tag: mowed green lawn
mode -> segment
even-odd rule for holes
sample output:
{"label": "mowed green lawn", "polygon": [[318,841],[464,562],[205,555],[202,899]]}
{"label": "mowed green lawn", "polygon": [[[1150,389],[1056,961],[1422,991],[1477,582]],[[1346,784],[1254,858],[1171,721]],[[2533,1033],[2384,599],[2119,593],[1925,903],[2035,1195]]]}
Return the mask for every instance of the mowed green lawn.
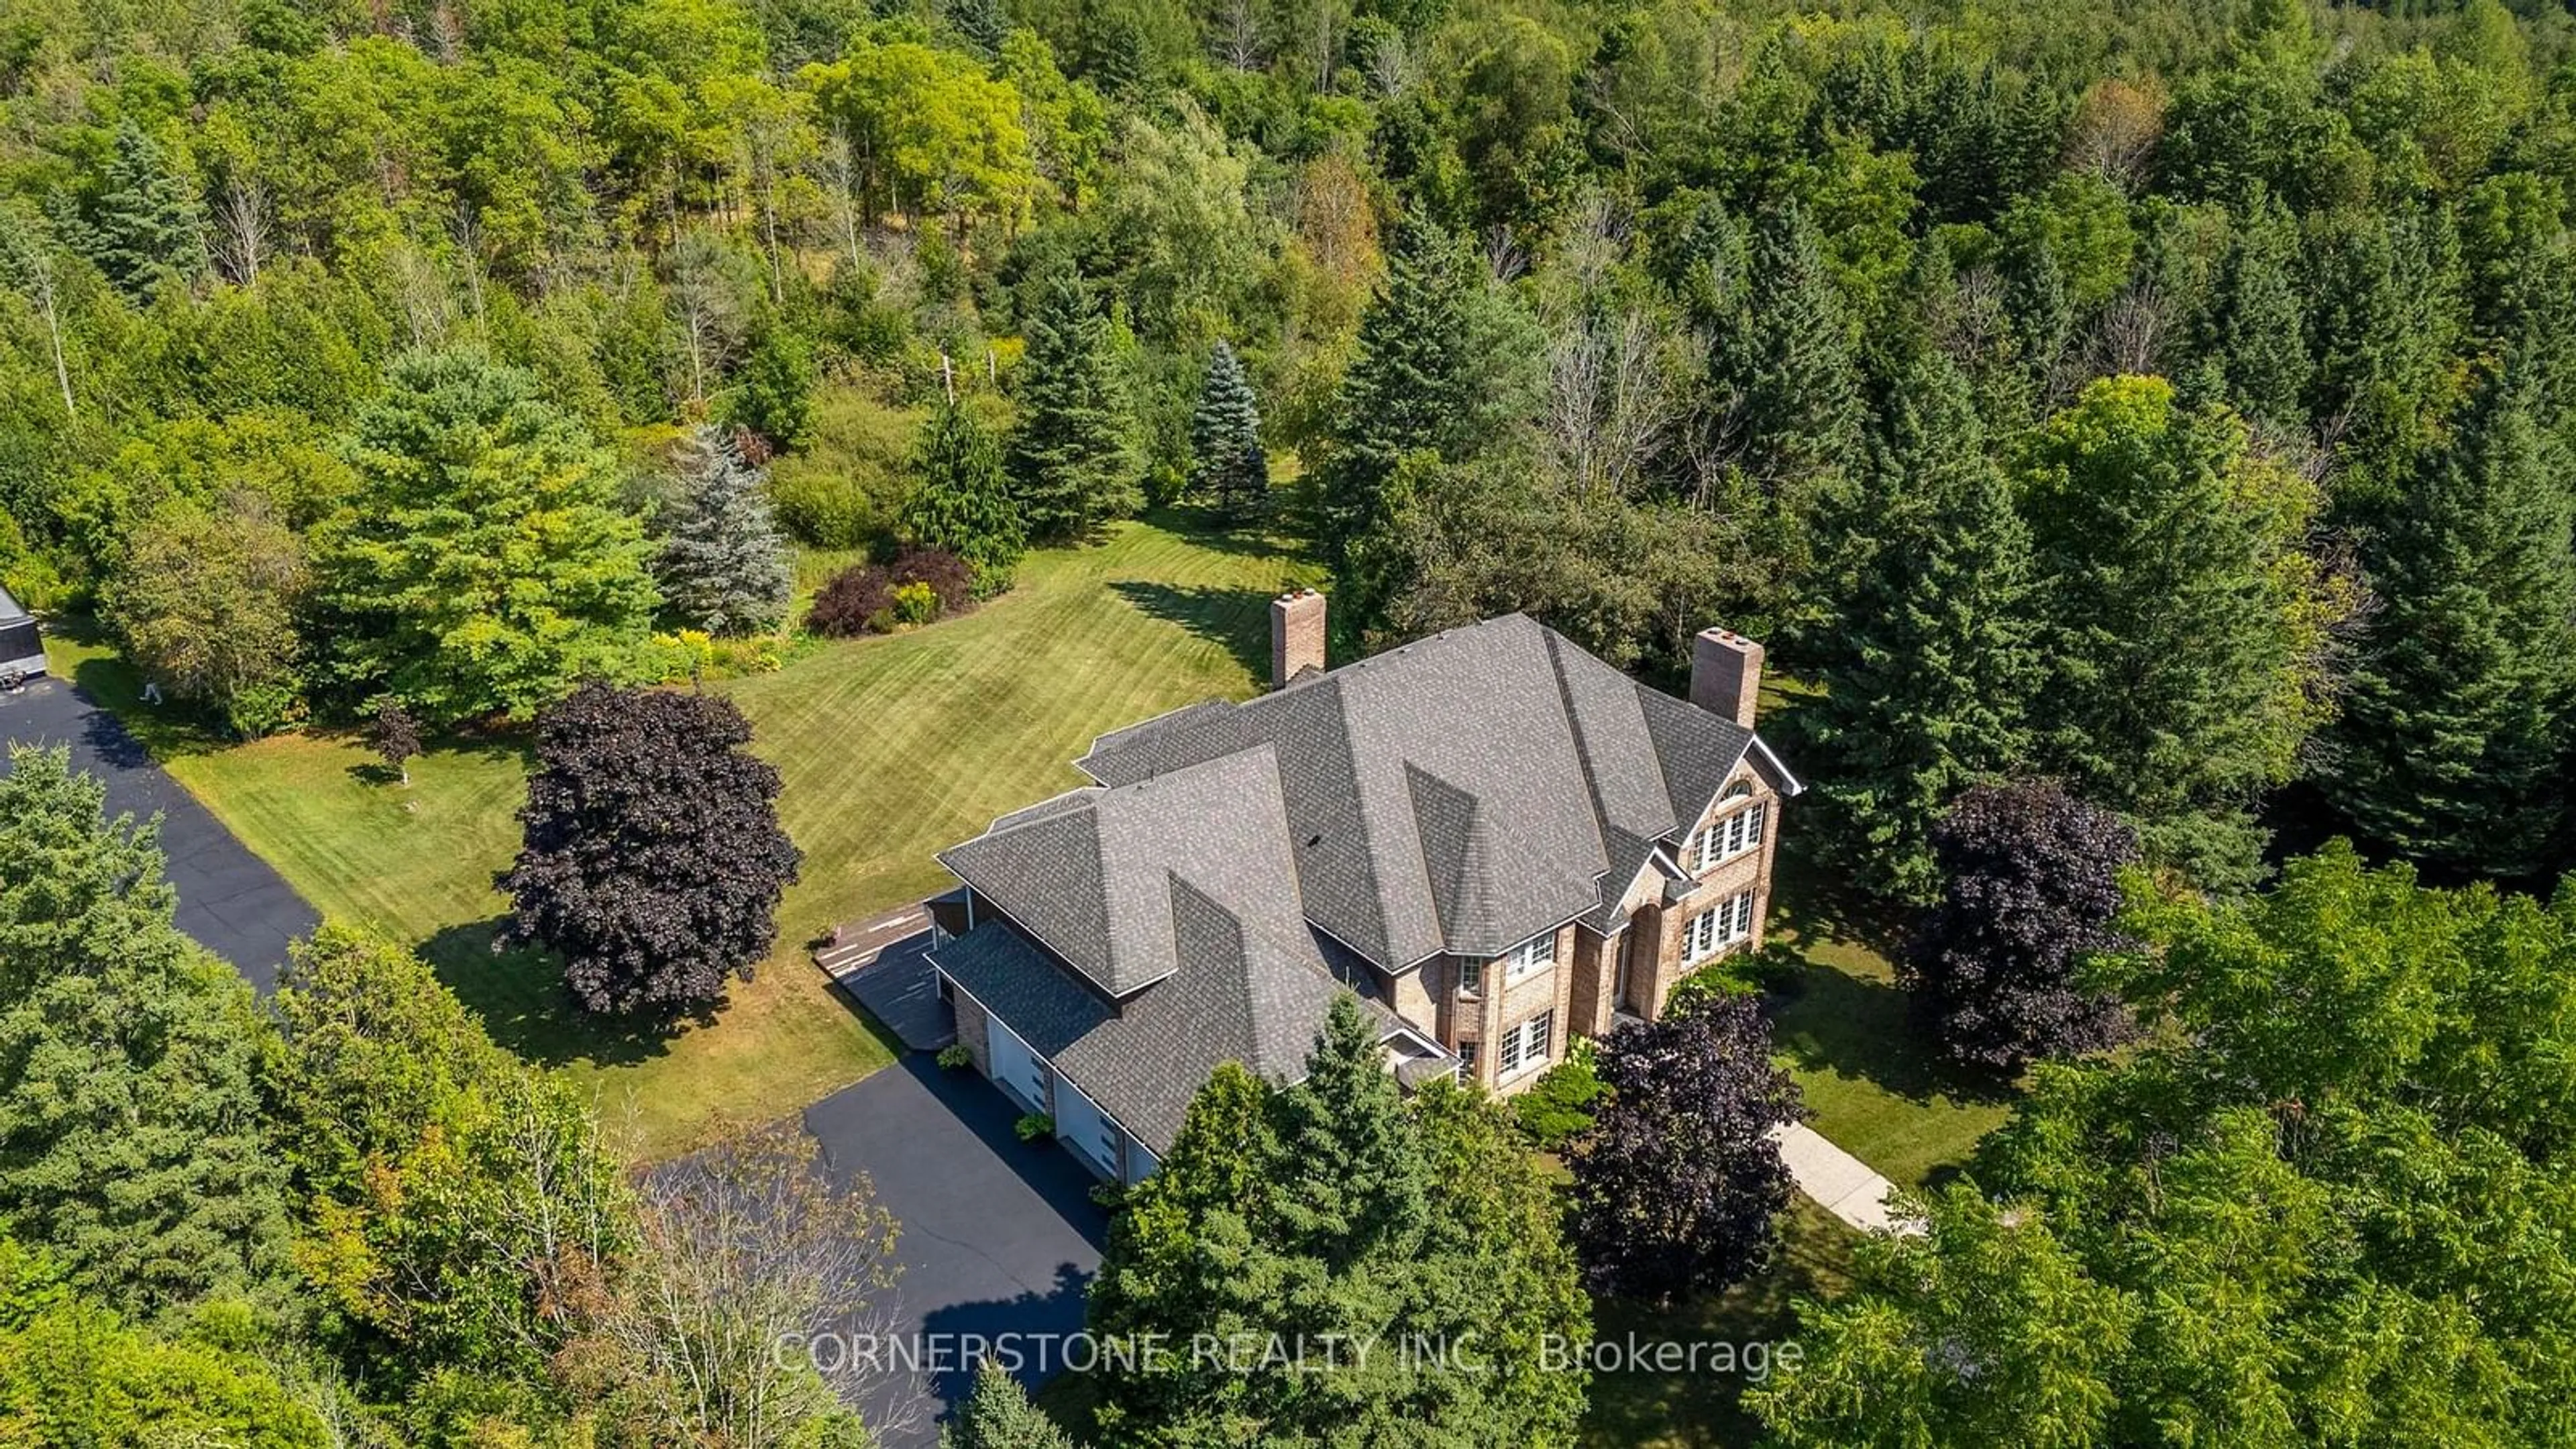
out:
{"label": "mowed green lawn", "polygon": [[[659,1158],[701,1142],[730,1123],[764,1121],[797,1109],[889,1062],[893,1046],[827,989],[807,948],[829,925],[900,905],[947,882],[932,853],[978,832],[993,816],[1082,782],[1069,763],[1097,733],[1208,697],[1250,695],[1267,672],[1267,601],[1286,584],[1315,582],[1315,571],[1266,545],[1141,521],[1119,526],[1099,547],[1033,554],[1013,591],[970,615],[891,637],[810,647],[777,672],[721,684],[754,722],[757,750],[781,769],[783,821],[806,855],[803,879],[783,904],[778,950],[715,1019],[663,1035],[600,1031],[583,1022],[543,958],[489,949],[505,901],[491,884],[515,853],[528,759],[521,745],[443,746],[412,763],[409,789],[387,782],[360,740],[340,734],[299,734],[221,749],[139,720],[147,740],[181,782],[329,917],[370,921],[421,947],[506,1046],[586,1077],[638,1156]],[[59,663],[134,718],[132,674],[96,647],[63,641]]]}

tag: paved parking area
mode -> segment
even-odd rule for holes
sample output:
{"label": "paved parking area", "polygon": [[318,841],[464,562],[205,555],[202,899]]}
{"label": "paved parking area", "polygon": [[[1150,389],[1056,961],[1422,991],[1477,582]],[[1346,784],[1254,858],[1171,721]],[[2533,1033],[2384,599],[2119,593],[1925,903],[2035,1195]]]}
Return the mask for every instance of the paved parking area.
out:
{"label": "paved parking area", "polygon": [[[1105,1241],[1107,1215],[1088,1197],[1094,1178],[1051,1140],[1023,1144],[1012,1131],[1019,1113],[994,1086],[970,1070],[942,1071],[926,1053],[918,1052],[807,1109],[803,1117],[837,1180],[863,1170],[902,1226],[895,1253],[902,1267],[895,1332],[935,1346],[965,1336],[1074,1334],[1084,1322],[1084,1295]],[[901,1384],[863,1411],[872,1427],[900,1416],[908,1421],[879,1435],[887,1449],[926,1449],[937,1442],[938,1421],[962,1399],[972,1375],[953,1368]],[[1031,1363],[1020,1376],[1032,1389],[1046,1377]]]}
{"label": "paved parking area", "polygon": [[[319,917],[270,866],[258,858],[153,761],[112,716],[91,703],[66,681],[47,679],[14,694],[0,694],[0,745],[70,746],[74,767],[103,777],[110,811],[130,813],[140,820],[163,815],[161,845],[168,858],[167,876],[178,894],[177,924],[188,934],[231,963],[263,993],[273,988],[290,940],[311,934]],[[0,775],[8,771],[5,748],[0,748]]]}

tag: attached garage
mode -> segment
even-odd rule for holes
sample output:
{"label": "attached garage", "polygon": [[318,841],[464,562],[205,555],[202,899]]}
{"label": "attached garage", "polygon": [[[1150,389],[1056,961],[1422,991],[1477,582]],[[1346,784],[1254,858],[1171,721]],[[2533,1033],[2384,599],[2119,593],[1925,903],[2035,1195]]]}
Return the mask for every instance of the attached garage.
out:
{"label": "attached garage", "polygon": [[1096,1172],[1113,1181],[1120,1179],[1120,1133],[1109,1117],[1068,1078],[1058,1074],[1056,1081],[1056,1124],[1058,1137]]}
{"label": "attached garage", "polygon": [[39,676],[47,671],[38,625],[5,590],[0,590],[0,679]]}
{"label": "attached garage", "polygon": [[1024,1108],[1037,1113],[1048,1110],[1048,1080],[1051,1070],[1026,1042],[997,1018],[989,1018],[989,1040],[992,1079],[1006,1087]]}

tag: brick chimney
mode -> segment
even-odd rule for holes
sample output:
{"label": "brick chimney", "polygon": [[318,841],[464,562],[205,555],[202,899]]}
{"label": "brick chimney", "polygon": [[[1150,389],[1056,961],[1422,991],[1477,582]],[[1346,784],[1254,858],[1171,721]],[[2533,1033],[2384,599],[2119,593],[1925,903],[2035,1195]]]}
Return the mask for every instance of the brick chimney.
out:
{"label": "brick chimney", "polygon": [[1702,630],[1693,641],[1689,702],[1749,729],[1754,726],[1765,651],[1762,644],[1719,627]]}
{"label": "brick chimney", "polygon": [[1300,672],[1310,667],[1320,671],[1326,667],[1326,597],[1313,589],[1297,589],[1275,598],[1269,606],[1272,630],[1272,681],[1274,688],[1287,686]]}

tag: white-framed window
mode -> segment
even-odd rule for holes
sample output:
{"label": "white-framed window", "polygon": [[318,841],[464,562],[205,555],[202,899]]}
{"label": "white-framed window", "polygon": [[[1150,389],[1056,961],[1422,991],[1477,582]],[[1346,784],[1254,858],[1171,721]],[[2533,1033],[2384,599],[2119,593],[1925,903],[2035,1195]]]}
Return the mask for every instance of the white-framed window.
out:
{"label": "white-framed window", "polygon": [[1480,960],[1460,960],[1458,989],[1461,994],[1472,996],[1480,994],[1483,988],[1484,976],[1484,963]]}
{"label": "white-framed window", "polygon": [[1683,959],[1685,964],[1697,964],[1750,937],[1753,923],[1753,893],[1749,890],[1737,894],[1686,922],[1683,931]]}
{"label": "white-framed window", "polygon": [[1553,964],[1556,936],[1555,931],[1549,931],[1522,943],[1503,956],[1501,960],[1506,969],[1506,979],[1516,981],[1522,979],[1543,968]]}
{"label": "white-framed window", "polygon": [[1471,1079],[1475,1076],[1479,1055],[1480,1042],[1473,1040],[1464,1040],[1458,1044],[1456,1053],[1462,1065],[1462,1074]]}
{"label": "white-framed window", "polygon": [[1553,1011],[1544,1011],[1505,1031],[1499,1041],[1497,1054],[1498,1076],[1507,1077],[1532,1069],[1548,1060],[1551,1052]]}
{"label": "white-framed window", "polygon": [[1686,842],[1685,857],[1693,871],[1701,871],[1758,847],[1762,843],[1767,821],[1767,801],[1751,805],[1717,820]]}

